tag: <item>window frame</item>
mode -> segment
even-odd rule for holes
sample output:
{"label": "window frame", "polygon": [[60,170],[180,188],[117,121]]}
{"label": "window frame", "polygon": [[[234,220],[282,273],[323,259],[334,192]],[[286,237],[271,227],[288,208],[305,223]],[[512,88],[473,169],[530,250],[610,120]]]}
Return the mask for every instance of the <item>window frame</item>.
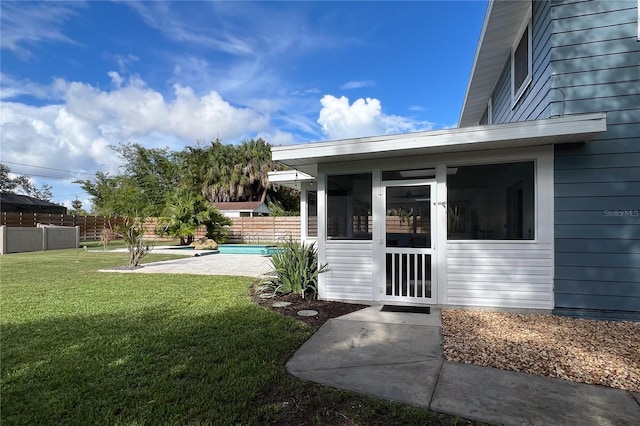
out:
{"label": "window frame", "polygon": [[[523,22],[516,38],[510,52],[511,76],[512,109],[516,106],[526,90],[531,83],[532,79],[532,19],[531,6],[530,4],[526,19]],[[527,44],[527,75],[521,84],[517,89],[515,86],[515,54],[517,49],[525,34],[525,31],[528,37]]]}

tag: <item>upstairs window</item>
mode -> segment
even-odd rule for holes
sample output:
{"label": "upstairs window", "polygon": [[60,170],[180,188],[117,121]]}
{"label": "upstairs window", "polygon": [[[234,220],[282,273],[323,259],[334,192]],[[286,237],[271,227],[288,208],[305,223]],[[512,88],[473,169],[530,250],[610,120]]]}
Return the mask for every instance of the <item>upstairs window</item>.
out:
{"label": "upstairs window", "polygon": [[511,71],[512,91],[513,105],[514,107],[530,83],[532,78],[531,20],[529,17],[524,28],[523,28],[517,43],[513,46],[511,57]]}
{"label": "upstairs window", "polygon": [[490,97],[487,106],[479,123],[481,125],[489,125],[493,124],[493,120],[492,101],[492,97]]}

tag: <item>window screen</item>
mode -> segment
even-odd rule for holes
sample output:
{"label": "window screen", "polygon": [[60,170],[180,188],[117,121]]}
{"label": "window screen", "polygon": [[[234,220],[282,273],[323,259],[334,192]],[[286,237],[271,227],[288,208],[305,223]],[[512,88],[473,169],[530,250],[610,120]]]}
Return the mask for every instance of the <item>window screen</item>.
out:
{"label": "window screen", "polygon": [[337,175],[331,175],[327,177],[327,239],[333,239],[372,240],[372,176],[369,172],[365,174]]}
{"label": "window screen", "polygon": [[535,238],[535,225],[534,161],[513,163],[457,167],[448,169],[447,184],[447,227],[449,240],[531,240]]}

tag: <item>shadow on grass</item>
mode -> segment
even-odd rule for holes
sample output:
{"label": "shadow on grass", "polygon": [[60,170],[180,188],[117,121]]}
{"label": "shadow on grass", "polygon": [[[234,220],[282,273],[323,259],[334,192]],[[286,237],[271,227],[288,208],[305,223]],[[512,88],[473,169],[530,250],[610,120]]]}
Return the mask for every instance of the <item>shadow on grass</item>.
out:
{"label": "shadow on grass", "polygon": [[124,423],[147,424],[224,423],[254,423],[253,400],[286,376],[282,366],[300,344],[309,337],[309,329],[299,322],[282,317],[256,306],[229,307],[219,312],[189,316],[175,309],[158,307],[121,315],[111,314],[43,319],[31,322],[5,325],[1,328],[2,344],[2,424],[60,424]]}

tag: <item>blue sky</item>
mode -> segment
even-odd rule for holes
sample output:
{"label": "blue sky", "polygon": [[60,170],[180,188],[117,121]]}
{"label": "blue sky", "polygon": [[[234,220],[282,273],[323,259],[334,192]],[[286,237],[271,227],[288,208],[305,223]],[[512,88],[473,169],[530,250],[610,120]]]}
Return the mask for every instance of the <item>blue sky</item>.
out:
{"label": "blue sky", "polygon": [[457,123],[485,11],[487,1],[335,2],[61,2],[15,2],[2,0],[1,4],[1,144],[0,159],[16,173],[32,175],[38,185],[46,183],[53,187],[54,201],[68,206],[76,196],[87,205],[87,196],[73,180],[90,178],[97,170],[117,174],[120,160],[108,146],[132,142],[148,147],[167,147],[177,149],[218,138],[229,144],[260,136],[273,145],[279,145],[446,128]]}

